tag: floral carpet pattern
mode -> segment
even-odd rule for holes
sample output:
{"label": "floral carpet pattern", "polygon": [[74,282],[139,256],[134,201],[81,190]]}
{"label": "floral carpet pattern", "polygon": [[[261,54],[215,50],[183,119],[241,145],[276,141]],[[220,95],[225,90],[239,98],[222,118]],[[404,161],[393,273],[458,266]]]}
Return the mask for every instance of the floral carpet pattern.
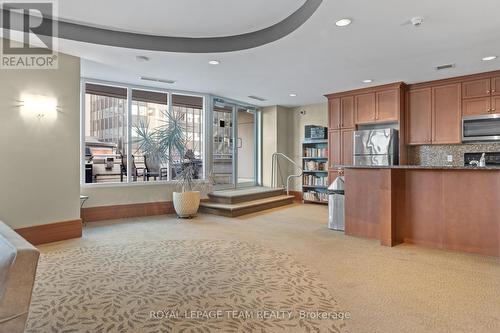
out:
{"label": "floral carpet pattern", "polygon": [[51,251],[42,254],[39,264],[26,332],[34,333],[55,332],[275,332],[347,332],[346,321],[338,318],[342,310],[314,273],[288,255],[250,243],[216,240],[175,240],[85,247]]}

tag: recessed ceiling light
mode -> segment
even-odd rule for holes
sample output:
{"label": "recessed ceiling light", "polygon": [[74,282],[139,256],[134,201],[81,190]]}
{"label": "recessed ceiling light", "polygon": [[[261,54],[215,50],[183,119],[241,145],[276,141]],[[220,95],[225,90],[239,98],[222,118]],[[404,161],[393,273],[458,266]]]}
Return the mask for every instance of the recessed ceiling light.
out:
{"label": "recessed ceiling light", "polygon": [[136,61],[141,62],[145,62],[149,61],[149,58],[146,56],[138,55],[140,56],[136,56]]}
{"label": "recessed ceiling light", "polygon": [[218,60],[210,60],[208,63],[211,65],[219,65],[220,63],[220,61]]}
{"label": "recessed ceiling light", "polygon": [[344,27],[350,25],[352,22],[352,20],[348,18],[344,18],[340,19],[335,22],[336,26],[340,27]]}
{"label": "recessed ceiling light", "polygon": [[374,81],[371,79],[366,79],[361,82],[365,83],[371,83]]}
{"label": "recessed ceiling light", "polygon": [[295,93],[290,93],[289,96],[291,97],[295,97],[298,95]]}
{"label": "recessed ceiling light", "polygon": [[497,59],[497,56],[489,56],[482,58],[482,61],[489,61]]}

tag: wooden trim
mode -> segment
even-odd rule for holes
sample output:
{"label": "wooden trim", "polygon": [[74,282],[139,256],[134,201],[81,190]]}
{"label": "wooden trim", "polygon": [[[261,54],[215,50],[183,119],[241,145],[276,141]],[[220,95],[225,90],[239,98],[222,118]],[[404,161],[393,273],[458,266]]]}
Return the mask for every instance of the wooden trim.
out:
{"label": "wooden trim", "polygon": [[380,91],[394,89],[401,89],[401,88],[406,86],[407,85],[403,82],[397,82],[389,84],[388,84],[370,87],[358,89],[347,91],[333,93],[325,95],[324,96],[329,99],[348,96],[362,94],[378,92]]}
{"label": "wooden trim", "polygon": [[166,202],[161,202],[143,203],[119,205],[106,206],[83,208],[81,210],[81,216],[84,222],[90,222],[107,220],[125,218],[149,216],[172,214],[175,213],[173,202],[170,201]]}
{"label": "wooden trim", "polygon": [[303,195],[302,191],[289,191],[289,194],[295,196],[294,201],[298,202],[302,202],[303,196]]}
{"label": "wooden trim", "polygon": [[82,235],[82,222],[81,218],[76,220],[53,223],[17,229],[15,231],[33,245],[37,245],[47,243],[65,240],[75,238],[80,238]]}
{"label": "wooden trim", "polygon": [[451,77],[443,79],[423,82],[407,85],[410,90],[421,88],[434,86],[439,85],[446,85],[454,83],[459,83],[473,80],[477,80],[490,78],[494,76],[500,75],[500,70],[495,71],[478,73],[474,74],[455,77]]}

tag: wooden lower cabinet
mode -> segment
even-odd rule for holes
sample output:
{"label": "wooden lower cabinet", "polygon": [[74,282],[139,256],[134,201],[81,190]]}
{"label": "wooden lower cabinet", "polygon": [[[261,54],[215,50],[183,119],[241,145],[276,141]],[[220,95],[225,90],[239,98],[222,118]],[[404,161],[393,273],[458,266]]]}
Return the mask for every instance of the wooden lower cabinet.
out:
{"label": "wooden lower cabinet", "polygon": [[342,159],[341,163],[344,165],[353,165],[353,141],[354,129],[349,129],[347,130],[342,130],[341,133]]}
{"label": "wooden lower cabinet", "polygon": [[491,113],[500,113],[500,96],[493,96],[491,100]]}
{"label": "wooden lower cabinet", "polygon": [[329,131],[328,136],[328,165],[329,169],[333,169],[335,165],[340,165],[342,162],[341,145],[341,139],[342,135],[340,130],[332,130],[334,131]]}
{"label": "wooden lower cabinet", "polygon": [[380,239],[382,245],[395,245],[402,242],[411,243],[430,247],[474,253],[491,256],[500,256],[500,206],[497,201],[500,196],[500,170],[438,169],[400,169],[351,168],[347,167],[345,171],[345,226],[346,234],[359,237]]}
{"label": "wooden lower cabinet", "polygon": [[342,130],[334,130],[329,132],[329,144],[328,148],[329,156],[329,160],[328,165],[329,169],[333,169],[335,166],[342,165],[353,165],[353,137],[354,129],[344,129]]}
{"label": "wooden lower cabinet", "polygon": [[491,105],[491,97],[483,97],[479,98],[469,99],[464,99],[462,103],[463,116],[469,116],[486,115],[490,113]]}

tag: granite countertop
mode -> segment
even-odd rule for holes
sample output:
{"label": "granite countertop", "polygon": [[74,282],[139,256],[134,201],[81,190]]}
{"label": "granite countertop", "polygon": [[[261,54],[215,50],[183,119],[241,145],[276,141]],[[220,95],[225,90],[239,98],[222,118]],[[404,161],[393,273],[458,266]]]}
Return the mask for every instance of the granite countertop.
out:
{"label": "granite countertop", "polygon": [[495,171],[500,171],[500,167],[477,167],[455,166],[429,166],[407,165],[383,166],[365,166],[343,165],[338,165],[333,168],[336,169],[344,169],[348,168],[353,169],[411,169],[434,170],[467,170],[482,171],[486,170]]}

